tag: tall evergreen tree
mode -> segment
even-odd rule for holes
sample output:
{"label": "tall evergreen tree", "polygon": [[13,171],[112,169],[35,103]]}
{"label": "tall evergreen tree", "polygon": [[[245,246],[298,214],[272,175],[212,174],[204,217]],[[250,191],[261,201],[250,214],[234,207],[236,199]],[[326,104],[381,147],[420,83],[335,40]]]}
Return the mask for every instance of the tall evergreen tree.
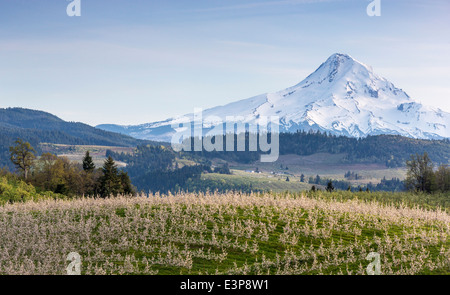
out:
{"label": "tall evergreen tree", "polygon": [[122,188],[121,180],[119,176],[119,172],[116,163],[110,155],[105,161],[102,169],[103,175],[100,179],[100,189],[101,197],[117,196],[118,194],[123,193]]}
{"label": "tall evergreen tree", "polygon": [[84,158],[83,159],[83,170],[89,173],[93,172],[95,169],[95,165],[91,156],[90,155],[89,151],[87,151]]}
{"label": "tall evergreen tree", "polygon": [[127,172],[121,171],[119,174],[119,176],[122,188],[122,193],[126,195],[131,195],[135,193],[135,191]]}
{"label": "tall evergreen tree", "polygon": [[329,192],[330,192],[334,191],[334,187],[332,182],[331,180],[329,181],[328,182],[326,190]]}

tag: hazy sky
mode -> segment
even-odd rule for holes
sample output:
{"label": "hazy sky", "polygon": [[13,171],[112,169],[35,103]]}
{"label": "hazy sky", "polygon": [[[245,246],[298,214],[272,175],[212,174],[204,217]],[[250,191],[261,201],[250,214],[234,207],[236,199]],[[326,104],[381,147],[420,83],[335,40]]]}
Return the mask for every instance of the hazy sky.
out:
{"label": "hazy sky", "polygon": [[381,0],[382,8],[380,17],[370,17],[365,13],[369,0],[279,0],[258,1],[254,0],[81,0],[81,17],[70,17],[66,15],[67,0],[0,0],[0,108],[17,106],[48,111],[68,121],[79,121],[94,125],[103,123],[136,124],[156,121],[191,112],[197,107],[207,108],[268,92],[277,91],[298,83],[335,52],[346,53],[373,67],[374,71],[404,90],[414,99],[450,112],[450,0]]}

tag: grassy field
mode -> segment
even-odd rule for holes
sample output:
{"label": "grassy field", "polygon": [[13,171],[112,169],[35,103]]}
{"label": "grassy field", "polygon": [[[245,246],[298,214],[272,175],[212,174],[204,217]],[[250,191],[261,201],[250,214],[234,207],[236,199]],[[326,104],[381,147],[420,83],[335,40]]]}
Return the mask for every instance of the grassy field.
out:
{"label": "grassy field", "polygon": [[[233,175],[215,174],[203,174],[202,179],[222,180],[229,184],[236,186],[243,185],[252,185],[253,188],[265,191],[280,192],[288,191],[295,192],[303,191],[311,189],[311,184],[303,183],[289,175],[274,175],[267,173],[255,173],[247,172],[239,170],[232,170]],[[290,177],[291,181],[286,181],[286,177]],[[323,187],[315,185],[317,187]]]}
{"label": "grassy field", "polygon": [[350,181],[354,186],[365,185],[370,182],[375,184],[380,182],[383,177],[390,179],[394,178],[404,179],[406,175],[406,168],[387,168],[385,165],[372,163],[345,163],[344,158],[346,154],[329,154],[319,153],[310,156],[288,155],[281,155],[277,161],[273,163],[263,163],[245,164],[233,163],[229,166],[236,170],[246,171],[247,170],[258,170],[267,174],[276,173],[274,174],[284,173],[293,176],[298,180],[301,174],[305,175],[307,180],[311,176],[319,175],[324,178],[328,178],[338,180],[345,180],[344,174],[349,171],[357,173],[362,179],[355,181]]}
{"label": "grassy field", "polygon": [[365,274],[369,262],[366,258],[370,252],[377,252],[381,257],[381,274],[450,274],[450,214],[436,207],[446,196],[436,199],[433,209],[413,208],[401,202],[408,194],[342,193],[290,194],[181,194],[177,195],[106,199],[78,199],[70,201],[50,201],[19,203],[0,207],[0,274],[65,274],[68,263],[67,254],[77,251],[81,256],[83,274],[253,274]]}

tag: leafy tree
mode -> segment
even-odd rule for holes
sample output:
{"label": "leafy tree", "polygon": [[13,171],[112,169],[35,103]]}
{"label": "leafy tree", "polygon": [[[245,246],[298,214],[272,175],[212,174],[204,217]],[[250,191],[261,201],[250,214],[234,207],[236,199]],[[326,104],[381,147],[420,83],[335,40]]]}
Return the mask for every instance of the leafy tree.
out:
{"label": "leafy tree", "polygon": [[29,142],[24,142],[20,139],[15,141],[16,146],[9,148],[10,152],[10,158],[12,162],[16,167],[18,169],[22,170],[25,180],[29,179],[28,178],[28,174],[30,170],[33,165],[34,159],[36,158],[34,149]]}
{"label": "leafy tree", "polygon": [[92,173],[95,169],[95,165],[91,156],[90,155],[89,151],[87,151],[84,158],[83,159],[83,170],[88,173]]}
{"label": "leafy tree", "polygon": [[305,182],[305,176],[306,175],[302,174],[301,173],[300,182]]}
{"label": "leafy tree", "polygon": [[32,181],[34,185],[48,191],[52,191],[54,192],[59,185],[59,191],[62,191],[61,187],[65,182],[64,178],[65,174],[64,167],[64,163],[57,156],[50,153],[44,153],[37,161],[36,167],[33,171],[33,177]]}
{"label": "leafy tree", "polygon": [[288,176],[286,179],[286,182],[290,182],[290,178]]}
{"label": "leafy tree", "polygon": [[443,192],[449,192],[450,190],[450,167],[442,165],[437,169],[435,173],[436,183],[436,190]]}
{"label": "leafy tree", "polygon": [[86,194],[85,184],[86,182],[86,176],[80,165],[70,161],[67,157],[61,157],[48,153],[43,153],[35,163],[35,167],[33,168],[31,181],[34,186],[46,191],[50,191],[68,196],[80,196]]}
{"label": "leafy tree", "polygon": [[417,154],[415,155],[411,155],[411,160],[406,162],[408,171],[407,170],[406,186],[408,189],[413,190],[419,192],[424,192],[431,193],[434,187],[435,181],[435,177],[433,169],[434,165],[426,152],[422,155]]}

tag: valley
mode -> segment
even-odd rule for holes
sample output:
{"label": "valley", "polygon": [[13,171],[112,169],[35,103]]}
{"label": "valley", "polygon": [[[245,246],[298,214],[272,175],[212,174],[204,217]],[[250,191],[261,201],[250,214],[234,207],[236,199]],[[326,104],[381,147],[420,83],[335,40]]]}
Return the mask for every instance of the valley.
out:
{"label": "valley", "polygon": [[[320,153],[307,156],[292,155],[281,155],[275,163],[262,163],[258,161],[251,164],[246,164],[233,161],[227,162],[219,158],[211,159],[212,168],[228,164],[232,174],[230,175],[214,173],[203,173],[200,180],[209,180],[222,182],[233,185],[244,185],[249,186],[256,190],[279,192],[288,191],[297,192],[310,190],[313,184],[308,183],[309,178],[319,175],[323,178],[346,181],[356,187],[360,186],[365,187],[368,183],[377,184],[384,178],[388,179],[397,178],[403,180],[406,175],[406,168],[390,168],[378,163],[345,163],[345,154],[337,154]],[[41,143],[40,148],[43,153],[51,153],[61,157],[66,157],[70,160],[81,164],[86,152],[89,151],[96,167],[101,167],[106,159],[107,150],[118,153],[132,154],[136,148],[128,147],[118,147],[87,145],[70,145]],[[201,163],[180,156],[175,159],[177,167],[194,166]],[[361,178],[357,180],[348,180],[343,176],[350,171],[358,174]],[[127,166],[126,162],[115,160],[118,167],[123,168]],[[316,185],[320,190],[325,188],[321,185]],[[305,181],[300,181],[302,173]]]}

